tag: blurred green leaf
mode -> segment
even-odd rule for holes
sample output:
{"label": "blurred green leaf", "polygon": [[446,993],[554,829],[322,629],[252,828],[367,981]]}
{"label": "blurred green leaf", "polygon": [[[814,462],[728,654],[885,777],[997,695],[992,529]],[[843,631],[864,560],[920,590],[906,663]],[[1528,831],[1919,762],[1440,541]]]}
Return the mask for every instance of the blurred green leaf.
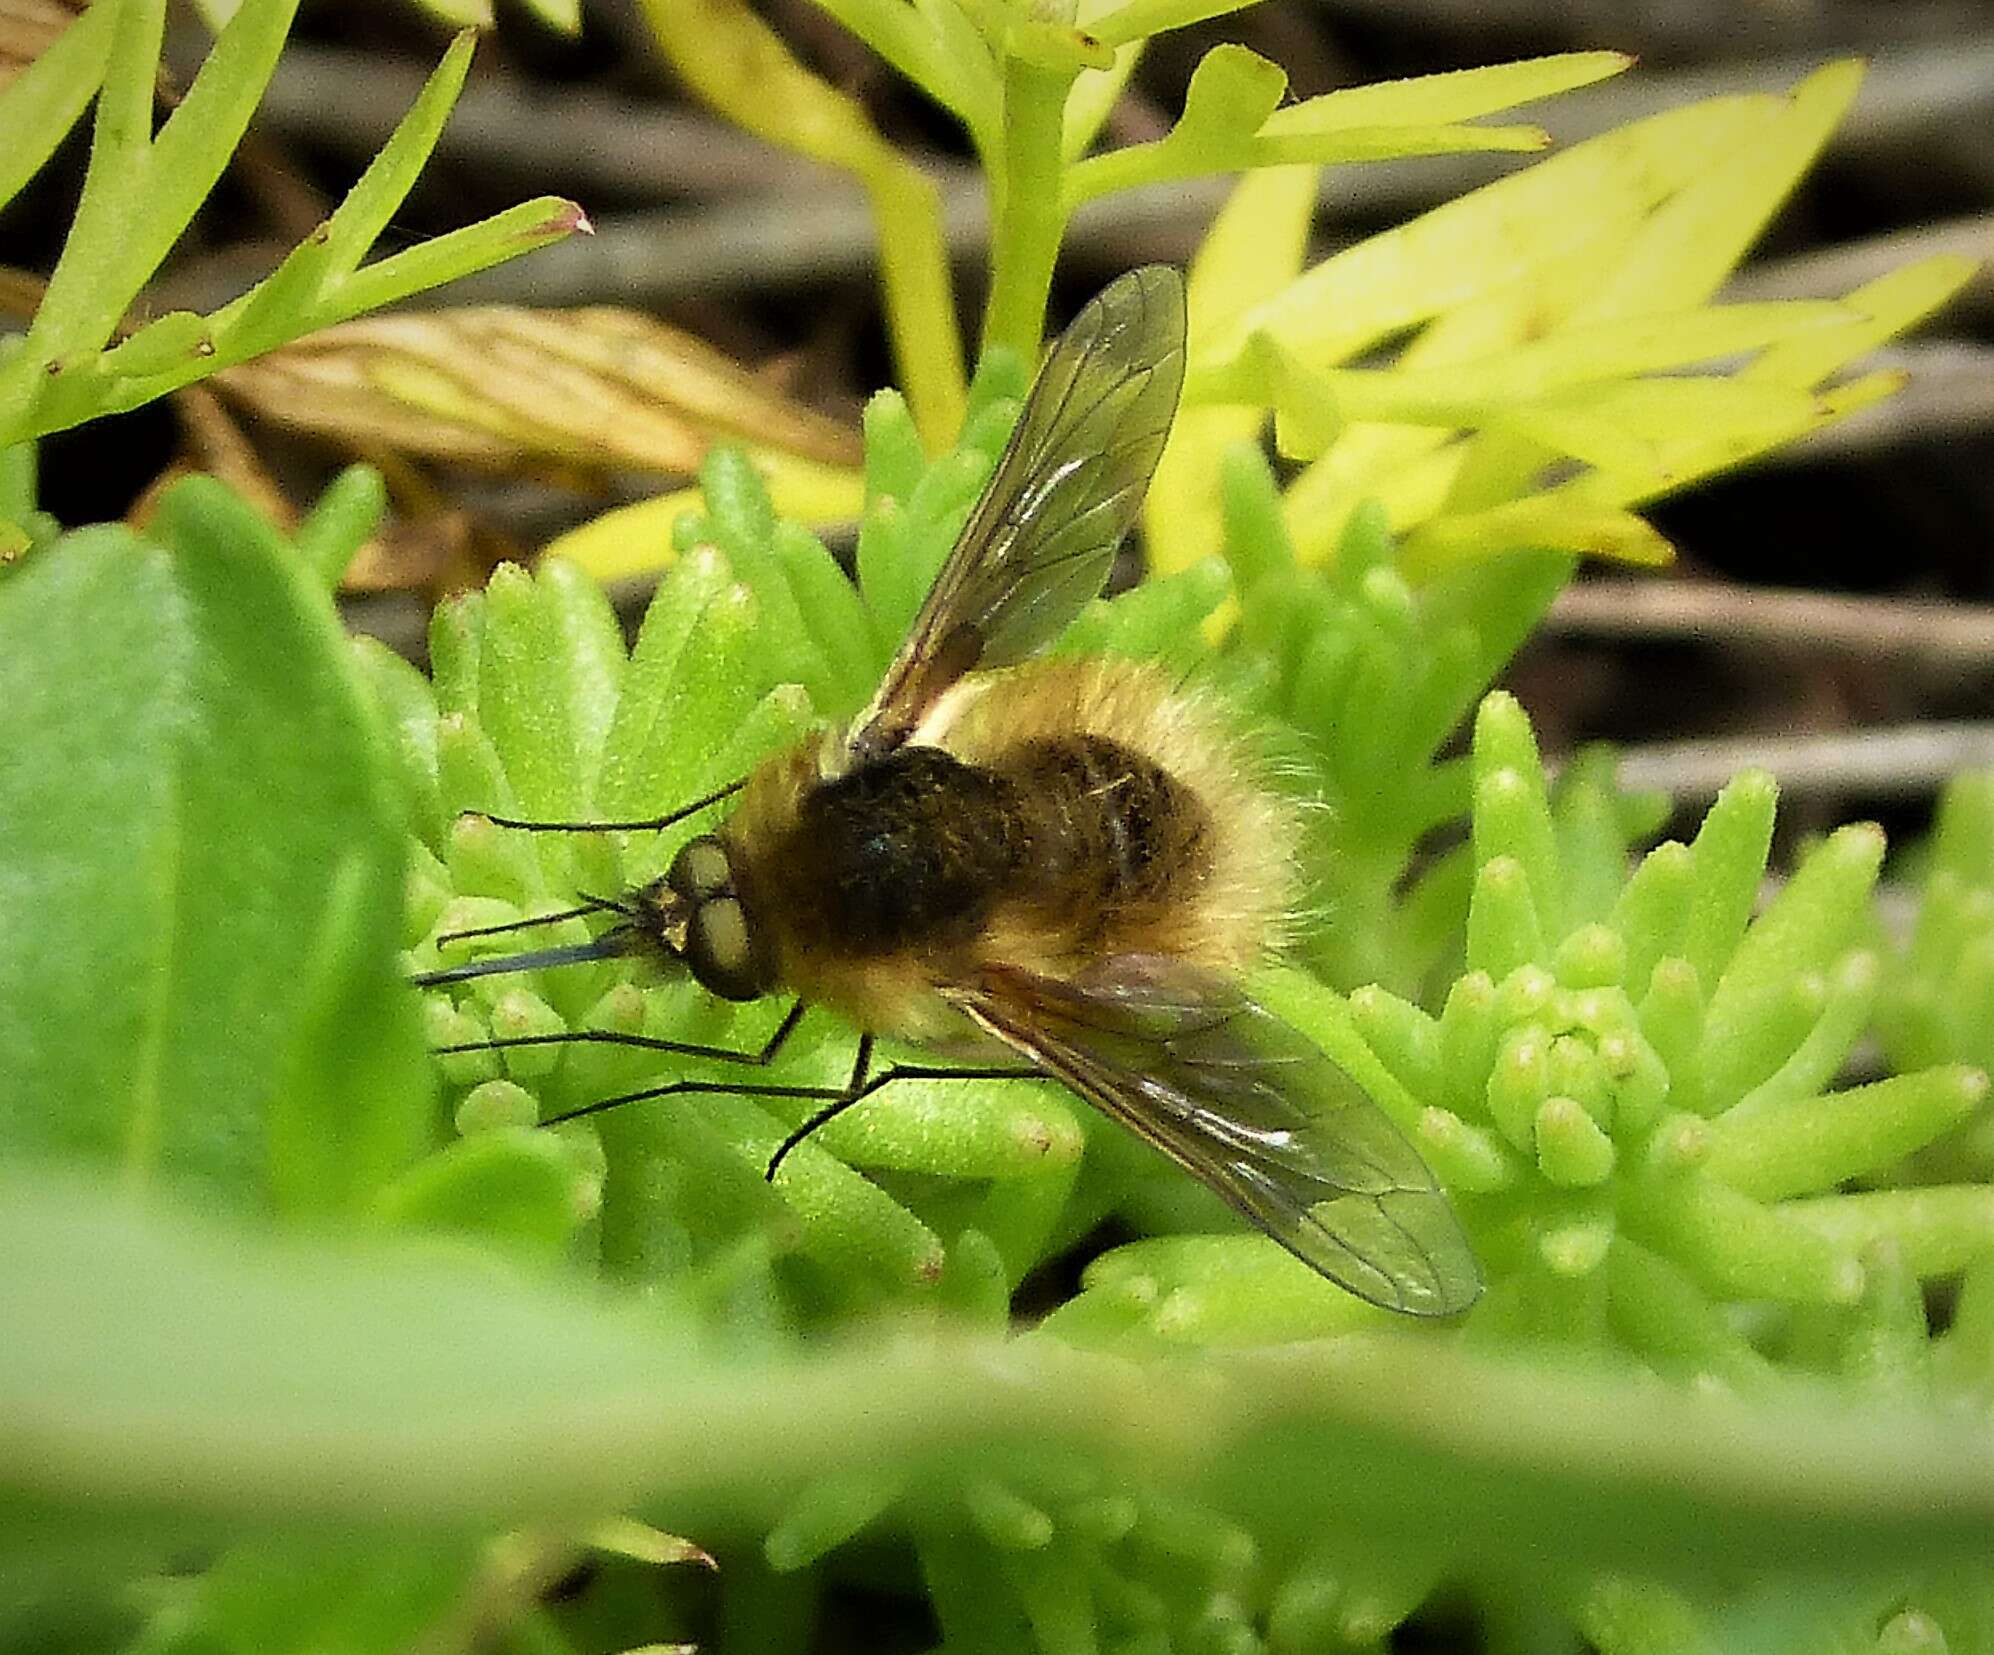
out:
{"label": "blurred green leaf", "polygon": [[0,689],[17,721],[0,774],[0,1065],[11,1081],[0,1100],[0,1137],[17,1153],[78,1155],[116,1168],[130,1181],[197,1178],[238,1200],[309,1209],[352,1207],[406,1162],[418,1144],[431,1087],[408,994],[394,980],[406,831],[385,775],[382,739],[356,683],[329,601],[310,570],[252,513],[210,482],[194,482],[168,496],[150,541],[107,527],[69,535],[0,578]]}
{"label": "blurred green leaf", "polygon": [[[413,1245],[343,1249],[251,1237],[135,1205],[97,1186],[0,1173],[0,1318],[13,1335],[0,1346],[0,1484],[11,1499],[64,1502],[71,1535],[134,1510],[173,1511],[186,1532],[310,1513],[354,1533],[542,1521],[568,1526],[645,1502],[701,1517],[693,1533],[758,1531],[781,1516],[807,1479],[901,1466],[918,1476],[1011,1476],[1020,1455],[1080,1453],[1147,1487],[1203,1491],[1271,1533],[1438,1545],[1480,1568],[1617,1565],[1668,1578],[1978,1558],[1994,1515],[1994,1450],[1970,1417],[1845,1404],[1798,1384],[1748,1403],[1659,1389],[1652,1382],[1470,1355],[1430,1337],[1356,1339],[1210,1360],[1189,1388],[1179,1366],[1083,1356],[1048,1341],[933,1343],[884,1336],[780,1364],[703,1353],[664,1302],[637,1318]],[[1323,1500],[1320,1467],[1336,1466],[1338,1496]]]}

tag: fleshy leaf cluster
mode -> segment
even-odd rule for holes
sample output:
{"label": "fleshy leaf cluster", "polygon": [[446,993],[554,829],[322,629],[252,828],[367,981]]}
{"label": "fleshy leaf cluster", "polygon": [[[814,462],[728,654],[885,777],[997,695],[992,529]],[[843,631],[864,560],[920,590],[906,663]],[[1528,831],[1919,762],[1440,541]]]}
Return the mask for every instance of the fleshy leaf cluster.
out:
{"label": "fleshy leaf cluster", "polygon": [[[1900,1309],[1913,1281],[1952,1274],[1985,1249],[1978,1187],[1849,1190],[1886,1180],[1902,1160],[1968,1118],[1986,1095],[1985,1073],[1961,1064],[1938,1064],[1850,1088],[1835,1083],[1871,1019],[1880,975],[1865,921],[1883,842],[1873,825],[1846,827],[1812,850],[1764,911],[1754,913],[1771,840],[1775,791],[1766,776],[1746,774],[1722,794],[1691,841],[1658,844],[1625,877],[1626,842],[1604,766],[1586,767],[1549,789],[1520,707],[1500,693],[1483,701],[1473,742],[1469,896],[1459,972],[1429,1008],[1375,984],[1354,990],[1342,1010],[1298,973],[1276,992],[1305,1028],[1330,1029],[1345,1015],[1387,1073],[1366,1077],[1458,1198],[1494,1284],[1472,1323],[1475,1334],[1624,1350],[1659,1372],[1742,1384],[1789,1357],[1790,1341],[1818,1350],[1827,1324],[1854,1338],[1882,1295]],[[1093,1265],[1074,1318],[1092,1294],[1122,1302],[1136,1319],[1175,1338],[1301,1337],[1346,1325],[1347,1309],[1300,1292],[1283,1259],[1251,1238],[1179,1238],[1123,1248]],[[1747,1303],[1783,1306],[1780,1322],[1739,1329],[1726,1307]],[[1247,1283],[1256,1267],[1266,1292],[1257,1312]]]}
{"label": "fleshy leaf cluster", "polygon": [[1994,1062],[1994,773],[1978,772],[1956,777],[1942,792],[1932,836],[1922,852],[1924,864],[1915,915],[1895,972],[1890,973],[1879,1016],[1880,1031],[1895,1064],[1905,1066],[1951,1060],[1987,1066]]}
{"label": "fleshy leaf cluster", "polygon": [[[1224,460],[1225,552],[1090,608],[1059,647],[1159,655],[1229,704],[1308,816],[1317,905],[1298,918],[1294,964],[1260,973],[1254,992],[1326,1048],[1398,1122],[1450,1189],[1491,1281],[1465,1332],[1471,1345],[1559,1350],[1678,1383],[1770,1396],[1802,1373],[1901,1398],[1978,1394],[1985,1381],[1976,1274],[1953,1329],[1931,1338],[1919,1290],[1985,1256],[1982,1188],[1891,1185],[1899,1165],[1975,1112],[1987,1089],[1979,1069],[1943,1062],[1853,1086],[1838,1081],[1874,1013],[1883,969],[1868,918],[1883,838],[1859,823],[1815,846],[1763,907],[1776,795],[1767,777],[1739,777],[1691,836],[1629,859],[1662,819],[1658,803],[1621,794],[1601,753],[1548,778],[1521,707],[1485,689],[1570,568],[1566,553],[1509,553],[1414,587],[1381,515],[1358,513],[1326,567],[1295,558],[1266,461],[1244,449]],[[561,1131],[589,1138],[601,1203],[571,1234],[568,1257],[691,1305],[724,1339],[775,1351],[866,1306],[1001,1335],[1030,1273],[1110,1222],[1147,1237],[1099,1253],[1029,1338],[1115,1355],[1299,1341],[1388,1322],[1231,1222],[1215,1199],[1053,1087],[933,1085],[879,1098],[805,1145],[773,1188],[761,1165],[804,1106],[727,1097],[636,1102]],[[660,870],[671,843],[513,837],[460,810],[634,816],[700,795],[773,747],[860,705],[1002,443],[1018,377],[1000,364],[965,449],[928,462],[897,398],[869,410],[868,506],[854,587],[810,535],[776,518],[745,460],[719,455],[627,663],[594,589],[555,561],[439,612],[434,703],[397,667],[415,743],[425,842],[410,933],[417,964],[435,964],[438,931],[519,919]],[[1164,1501],[1059,1456],[955,1483],[888,1469],[814,1484],[776,1517],[762,1544],[768,1605],[789,1604],[852,1546],[909,1545],[945,1628],[975,1613],[1056,1652],[1105,1634],[1294,1649],[1379,1639],[1454,1577],[1442,1554],[1352,1551],[1346,1539],[1274,1554],[1226,1504]],[[436,1042],[595,1027],[754,1048],[775,1020],[615,964],[480,981],[429,1005]],[[705,1070],[594,1045],[447,1058],[465,1138]],[[1765,1610],[1615,1573],[1575,1587],[1565,1610],[1603,1650],[1690,1649]],[[852,1035],[814,1014],[774,1077],[822,1085],[841,1079]],[[1888,1587],[1925,1617],[1957,1615],[1950,1584]],[[1808,1625],[1854,1625],[1870,1597],[1807,1599]],[[1469,752],[1449,755],[1448,733],[1479,700]]]}
{"label": "fleshy leaf cluster", "polygon": [[[394,963],[398,813],[421,837],[404,937],[426,964],[441,907],[515,916],[657,866],[659,846],[480,835],[459,801],[586,809],[612,783],[633,808],[814,715],[757,637],[781,528],[718,470],[709,519],[630,653],[598,593],[555,564],[440,618],[433,681],[336,629],[324,591],[379,510],[379,480],[348,477],[288,544],[212,485],[175,493],[151,532],[67,535],[0,577],[6,665],[38,762],[0,770],[19,916],[0,951],[19,1094],[0,1206],[8,1258],[0,1383],[14,1444],[0,1478],[36,1530],[8,1627],[44,1634],[59,1597],[147,1651],[280,1646],[272,1627],[365,1649],[400,1647],[474,1600],[547,1649],[706,1634],[798,1648],[839,1593],[888,1587],[969,1649],[1362,1648],[1429,1601],[1494,1627],[1529,1612],[1614,1654],[1973,1647],[1989,1605],[1978,1549],[1994,1499],[1979,1417],[1994,1392],[1994,1271],[1967,1211],[1984,1188],[1894,1182],[1896,1161],[1974,1102],[1979,1076],[1947,1065],[1852,1088],[1834,1078],[1884,969],[1866,913],[1880,842],[1863,826],[1825,840],[1761,912],[1771,790],[1744,777],[1687,842],[1625,866],[1632,819],[1596,759],[1548,784],[1516,705],[1484,697],[1462,776],[1465,892],[1451,947],[1400,988],[1339,993],[1299,966],[1254,983],[1412,1132],[1453,1188],[1492,1278],[1465,1330],[1290,1342],[1376,1317],[1340,1297],[1055,1089],[948,1088],[847,1119],[772,1190],[759,1163],[782,1118],[745,1099],[631,1105],[582,1128],[531,1130],[542,1108],[655,1078],[660,1068],[585,1047],[542,1069],[462,1055],[440,1108]],[[1208,562],[1089,611],[1077,644],[1168,651],[1243,703],[1281,683],[1226,567]],[[742,1033],[686,986],[593,968],[526,979],[513,1025]],[[880,521],[960,509],[989,454],[959,476],[913,458],[877,490]],[[712,1585],[657,1573],[684,1545],[593,1520],[630,1507],[721,1557]],[[498,1001],[433,996],[434,1035],[496,1025]],[[835,1074],[849,1035],[807,1024],[796,1073]],[[1373,578],[1320,614],[1362,628],[1391,590]],[[689,753],[637,703],[638,686],[699,734]],[[1076,1297],[1032,1264],[1096,1255]],[[1197,635],[1232,600],[1240,623],[1222,648]],[[1833,1566],[1821,1585],[1781,1572],[1805,1556]],[[818,639],[827,699],[852,688]],[[161,1209],[173,1191],[218,1209],[202,1219]],[[1101,1253],[1104,1221],[1150,1239]],[[579,1558],[587,1578],[541,1596]]]}

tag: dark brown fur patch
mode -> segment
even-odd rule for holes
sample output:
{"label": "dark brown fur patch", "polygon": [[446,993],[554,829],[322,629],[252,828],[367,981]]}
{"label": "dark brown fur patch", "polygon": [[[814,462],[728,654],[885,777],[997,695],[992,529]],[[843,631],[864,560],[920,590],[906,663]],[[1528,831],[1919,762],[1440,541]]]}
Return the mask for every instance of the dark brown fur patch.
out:
{"label": "dark brown fur patch", "polygon": [[1047,660],[964,680],[906,747],[857,763],[831,740],[814,739],[769,760],[754,773],[722,829],[742,902],[783,987],[875,1031],[932,1043],[962,1036],[962,1015],[936,990],[995,965],[1068,979],[1117,954],[1163,954],[1218,973],[1239,972],[1277,944],[1292,879],[1295,826],[1288,812],[1248,774],[1221,719],[1146,664],[1101,657]]}
{"label": "dark brown fur patch", "polygon": [[996,902],[1015,886],[1025,852],[1016,790],[1007,779],[929,747],[907,747],[804,792],[789,839],[772,863],[782,871],[792,912],[826,949],[858,959],[902,950],[954,946],[971,940]]}
{"label": "dark brown fur patch", "polygon": [[999,774],[1014,784],[1028,829],[1028,876],[1008,893],[1056,915],[1089,922],[1078,927],[1083,945],[1114,932],[1131,917],[1163,901],[1189,899],[1210,869],[1209,827],[1202,803],[1154,760],[1098,733],[1037,739],[1012,750]]}

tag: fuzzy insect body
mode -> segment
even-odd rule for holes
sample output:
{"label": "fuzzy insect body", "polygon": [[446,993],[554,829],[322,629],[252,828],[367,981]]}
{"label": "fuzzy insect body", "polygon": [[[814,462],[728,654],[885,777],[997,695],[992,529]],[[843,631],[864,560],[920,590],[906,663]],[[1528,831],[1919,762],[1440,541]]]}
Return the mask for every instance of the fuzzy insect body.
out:
{"label": "fuzzy insect body", "polygon": [[1280,934],[1294,880],[1291,816],[1249,777],[1214,711],[1143,663],[1099,658],[1041,662],[964,681],[900,748],[827,776],[825,749],[812,742],[771,760],[749,778],[733,814],[714,836],[733,872],[732,889],[757,933],[762,993],[785,989],[838,1011],[863,1028],[927,1043],[959,1043],[965,1019],[946,991],[1008,968],[1073,982],[1118,955],[1172,956],[1224,974],[1246,969]]}
{"label": "fuzzy insect body", "polygon": [[1057,1079],[1176,1161],[1311,1268],[1371,1302],[1412,1315],[1454,1315],[1480,1293],[1479,1269],[1443,1191],[1392,1122],[1316,1045],[1245,994],[1239,976],[1284,939],[1295,883],[1295,827],[1289,812],[1254,778],[1216,710],[1148,666],[1109,658],[1040,659],[1041,651],[1100,590],[1161,454],[1182,385],[1185,325],[1181,277],[1153,266],[1121,277],[1085,308],[1042,366],[1004,453],[871,702],[846,729],[807,741],[687,809],[641,824],[508,823],[522,828],[663,827],[729,799],[727,818],[680,849],[664,877],[615,901],[588,898],[582,911],[616,916],[596,942],[429,972],[426,984],[639,951],[686,968],[712,993],[739,1001],[787,990],[798,1000],[758,1054],[596,1031],[492,1041],[490,1046],[591,1038],[734,1064],[767,1065],[808,1003],[838,1011],[863,1031],[850,1084],[841,1089],[683,1079],[590,1107],[693,1091],[730,1091],[820,1103],[769,1163],[827,1120],[903,1075],[966,1077],[977,1072],[902,1065],[868,1077],[874,1035],[1023,1061],[1022,1073]]}

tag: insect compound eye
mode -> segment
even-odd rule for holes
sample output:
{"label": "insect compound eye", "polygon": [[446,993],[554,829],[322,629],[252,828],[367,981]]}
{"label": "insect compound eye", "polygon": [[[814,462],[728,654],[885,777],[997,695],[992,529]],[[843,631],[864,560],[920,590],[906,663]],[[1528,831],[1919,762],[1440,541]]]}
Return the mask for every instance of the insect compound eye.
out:
{"label": "insect compound eye", "polygon": [[732,893],[734,885],[731,863],[725,847],[716,836],[702,835],[687,842],[676,855],[666,876],[667,887],[695,904]]}
{"label": "insect compound eye", "polygon": [[728,895],[700,902],[692,917],[684,957],[696,980],[709,991],[728,1000],[745,1001],[759,998],[769,987],[767,967],[741,902]]}

